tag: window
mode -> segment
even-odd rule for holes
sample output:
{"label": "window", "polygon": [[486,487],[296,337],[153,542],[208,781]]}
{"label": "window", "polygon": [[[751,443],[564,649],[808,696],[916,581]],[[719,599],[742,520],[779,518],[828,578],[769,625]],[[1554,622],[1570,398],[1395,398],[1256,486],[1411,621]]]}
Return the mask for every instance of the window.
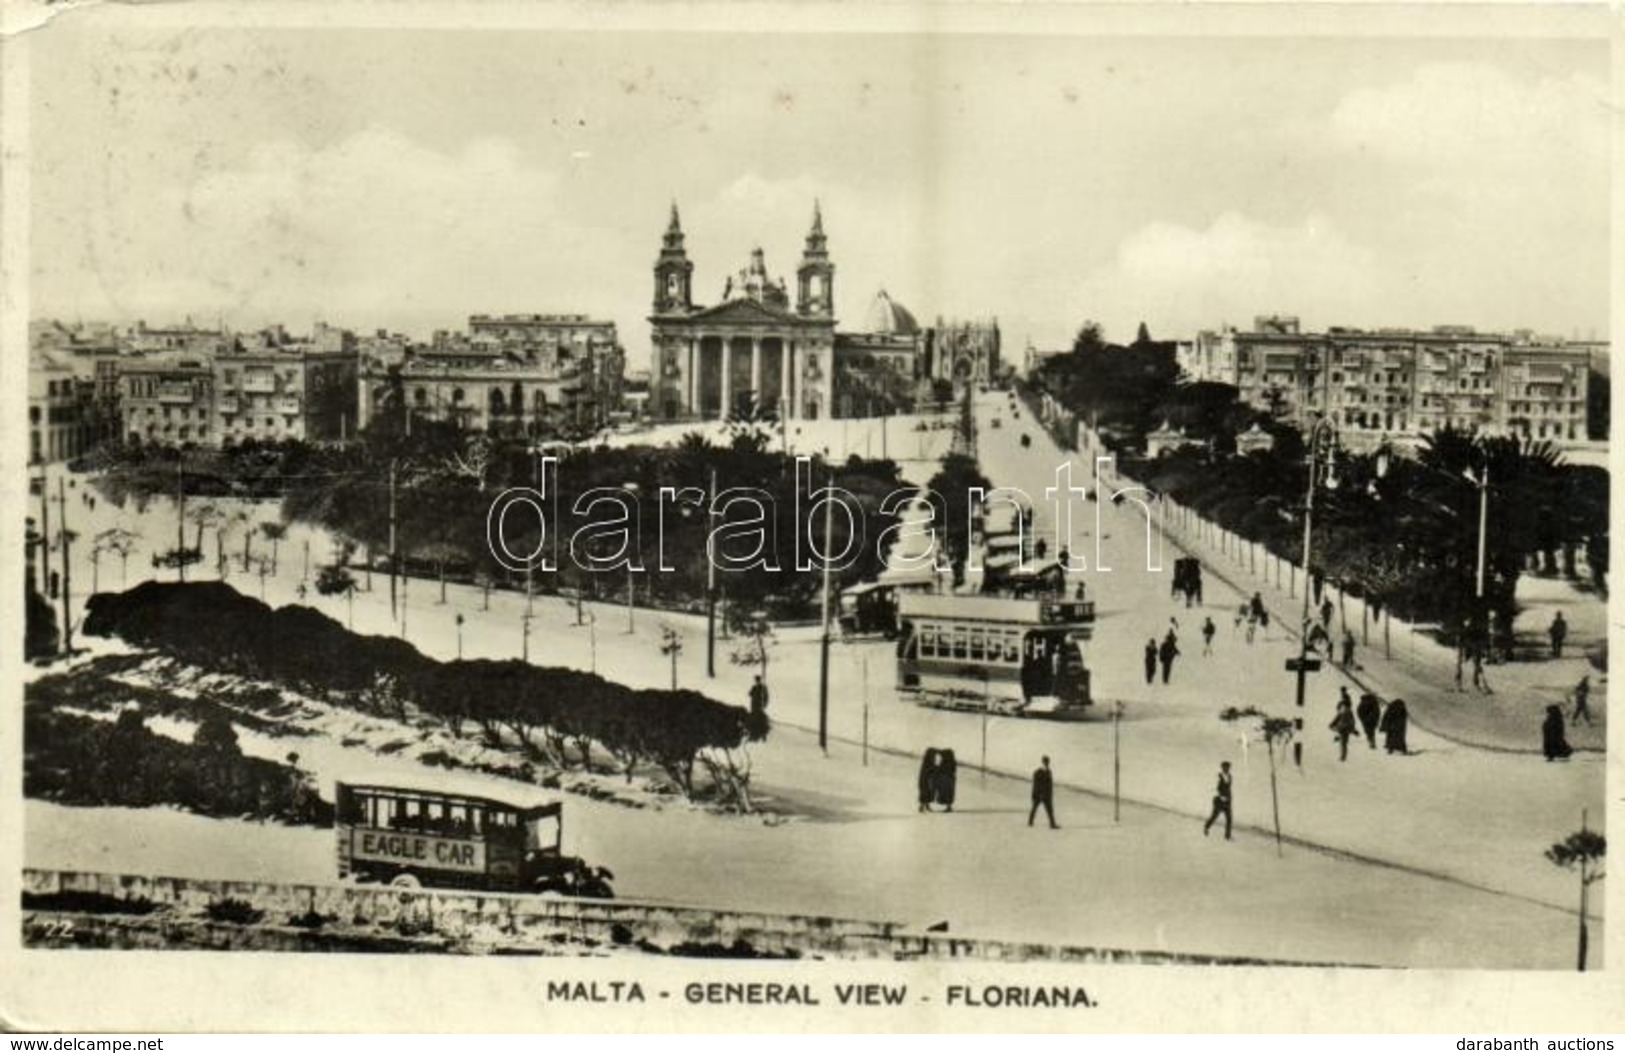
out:
{"label": "window", "polygon": [[964,660],[968,656],[968,635],[966,627],[956,627],[953,631],[952,658]]}

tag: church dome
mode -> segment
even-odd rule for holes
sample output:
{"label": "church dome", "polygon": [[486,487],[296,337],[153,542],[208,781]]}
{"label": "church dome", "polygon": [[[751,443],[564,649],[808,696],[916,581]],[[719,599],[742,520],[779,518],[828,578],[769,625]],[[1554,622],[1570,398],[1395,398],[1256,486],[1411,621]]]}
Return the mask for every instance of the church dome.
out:
{"label": "church dome", "polygon": [[864,332],[879,335],[910,336],[916,335],[919,330],[914,317],[905,307],[891,299],[885,291],[881,290],[874,299],[867,313],[865,320]]}

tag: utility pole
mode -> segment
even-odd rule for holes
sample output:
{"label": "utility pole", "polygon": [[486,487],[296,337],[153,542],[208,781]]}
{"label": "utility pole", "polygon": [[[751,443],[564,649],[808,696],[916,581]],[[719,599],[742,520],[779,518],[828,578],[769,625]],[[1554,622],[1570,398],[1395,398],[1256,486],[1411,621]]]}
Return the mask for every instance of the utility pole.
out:
{"label": "utility pole", "polygon": [[1113,727],[1113,787],[1114,809],[1114,823],[1120,822],[1120,725],[1124,710],[1124,703],[1120,700],[1115,702],[1112,715]]}
{"label": "utility pole", "polygon": [[1487,460],[1477,481],[1480,494],[1480,510],[1477,539],[1476,584],[1476,596],[1480,610],[1480,617],[1484,617],[1483,606],[1485,584],[1487,551],[1486,546],[1487,518],[1489,479],[1489,466]]}
{"label": "utility pole", "polygon": [[49,516],[48,475],[41,465],[40,484],[40,500],[41,512],[39,550],[40,594],[49,597]]}
{"label": "utility pole", "polygon": [[819,748],[827,755],[828,693],[828,677],[830,646],[830,554],[832,550],[832,514],[834,498],[834,473],[831,469],[829,491],[825,501],[823,552],[822,601],[819,701]]}
{"label": "utility pole", "polygon": [[185,583],[186,578],[186,563],[187,547],[185,541],[185,507],[184,474],[182,463],[177,460],[177,547],[176,556],[179,582]]}
{"label": "utility pole", "polygon": [[707,677],[715,678],[716,604],[715,560],[709,542],[711,524],[710,519],[716,502],[717,474],[714,467],[710,474],[709,501],[707,508],[707,543],[706,548],[707,570]]}
{"label": "utility pole", "polygon": [[72,626],[70,592],[70,553],[71,535],[66,514],[65,481],[60,475],[58,479],[59,489],[58,500],[60,507],[60,532],[62,544],[62,578],[61,587],[62,625],[62,652],[66,655],[72,655]]}
{"label": "utility pole", "polygon": [[395,459],[391,459],[388,476],[388,532],[390,587],[390,598],[392,619],[397,616],[397,577],[398,563],[396,517],[396,483],[397,463]]}
{"label": "utility pole", "polygon": [[1308,445],[1308,477],[1306,491],[1304,519],[1303,564],[1305,579],[1300,627],[1300,646],[1296,672],[1296,702],[1299,712],[1295,720],[1295,733],[1292,744],[1294,764],[1301,769],[1304,719],[1302,714],[1306,699],[1306,683],[1309,646],[1311,587],[1312,574],[1310,566],[1313,508],[1321,440],[1324,428],[1330,435],[1331,418],[1321,418],[1311,430]]}

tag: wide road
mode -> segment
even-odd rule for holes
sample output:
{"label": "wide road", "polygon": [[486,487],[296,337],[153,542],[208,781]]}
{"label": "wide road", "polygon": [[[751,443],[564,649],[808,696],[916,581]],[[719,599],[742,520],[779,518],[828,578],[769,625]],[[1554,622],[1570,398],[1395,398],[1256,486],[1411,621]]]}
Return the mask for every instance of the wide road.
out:
{"label": "wide road", "polygon": [[[783,631],[770,666],[776,735],[753,752],[756,786],[772,806],[806,818],[786,823],[615,808],[581,801],[580,851],[615,868],[625,894],[762,909],[950,922],[956,931],[1019,939],[1419,966],[1568,967],[1572,956],[1574,879],[1543,860],[1543,847],[1577,826],[1581,806],[1601,815],[1602,763],[1592,758],[1551,766],[1535,758],[1478,753],[1413,734],[1414,757],[1390,757],[1361,748],[1339,765],[1325,730],[1333,689],[1319,680],[1310,706],[1308,759],[1303,771],[1282,770],[1279,785],[1286,849],[1279,858],[1270,832],[1269,765],[1263,746],[1216,716],[1230,704],[1291,711],[1282,640],[1247,645],[1222,621],[1215,655],[1203,659],[1193,615],[1168,601],[1165,576],[1144,570],[1144,525],[1127,505],[1102,509],[1102,545],[1110,571],[1087,575],[1103,616],[1089,655],[1099,695],[1126,702],[1121,734],[1123,817],[1112,820],[1113,729],[1107,720],[1067,725],[927,711],[895,697],[891,649],[883,643],[836,644],[831,669],[828,757],[816,749],[818,641],[816,629]],[[580,628],[566,603],[538,600],[530,640],[533,661],[597,670],[636,687],[665,684],[670,666],[658,651],[663,624],[685,632],[680,682],[742,704],[751,670],[730,664],[723,642],[715,681],[704,678],[704,625],[695,618],[638,610],[629,634],[624,608],[588,607],[596,621]],[[444,606],[434,585],[418,580],[408,590],[406,637],[443,659],[458,653],[455,614],[463,613],[462,653],[497,658],[520,654],[523,597],[497,593],[485,612],[478,591],[452,586]],[[980,404],[983,464],[997,483],[1021,485],[1039,499],[1062,456],[1036,427],[988,426],[1002,395]],[[953,748],[961,761],[961,801],[955,816],[917,814],[913,770],[926,746]],[[173,511],[157,501],[146,512],[84,507],[70,492],[69,511],[82,538],[120,520],[163,548],[174,535]],[[1025,776],[1046,752],[1055,760],[1062,831],[1028,829]],[[1236,764],[1236,841],[1202,837],[1200,826],[1219,759]],[[1170,685],[1146,687],[1138,670],[1140,646],[1177,616],[1184,650]],[[271,603],[295,602],[306,533],[298,530],[282,547],[280,574],[264,583]],[[353,604],[358,632],[397,632],[382,577]],[[104,868],[155,842],[116,824],[96,858]],[[70,865],[45,849],[63,840],[29,829],[32,865]],[[1094,558],[1094,519],[1077,516],[1073,549]],[[312,596],[310,601],[343,621],[345,602]],[[131,581],[151,574],[145,549],[132,558]],[[1214,588],[1208,598],[1220,614],[1235,603]],[[233,572],[232,583],[256,593],[261,581]],[[866,731],[874,747],[865,768],[860,744]],[[324,559],[328,543],[316,536],[312,560]],[[183,843],[172,858],[196,858],[196,847]],[[103,562],[103,585],[117,582],[117,570]],[[977,775],[985,735],[988,778]]]}

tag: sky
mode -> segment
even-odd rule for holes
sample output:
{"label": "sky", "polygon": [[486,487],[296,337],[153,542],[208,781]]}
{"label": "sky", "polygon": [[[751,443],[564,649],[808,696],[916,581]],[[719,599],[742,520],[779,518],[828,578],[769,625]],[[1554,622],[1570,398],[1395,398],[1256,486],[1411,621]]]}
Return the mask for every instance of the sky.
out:
{"label": "sky", "polygon": [[1026,346],[1063,347],[1086,319],[1127,341],[1141,320],[1161,339],[1274,313],[1298,314],[1307,327],[1459,324],[1599,336],[1609,330],[1609,89],[1607,45],[1588,40],[1500,39],[681,34],[222,28],[159,30],[64,17],[35,37],[31,54],[32,314],[117,321],[193,319],[245,327],[281,322],[300,332],[319,319],[363,331],[385,327],[423,336],[482,312],[580,312],[615,320],[636,368],[648,351],[652,266],[673,201],[680,207],[700,302],[715,302],[755,245],[790,286],[816,198],[823,210],[841,328],[857,328],[881,288],[920,317],[998,317],[1009,358]]}

